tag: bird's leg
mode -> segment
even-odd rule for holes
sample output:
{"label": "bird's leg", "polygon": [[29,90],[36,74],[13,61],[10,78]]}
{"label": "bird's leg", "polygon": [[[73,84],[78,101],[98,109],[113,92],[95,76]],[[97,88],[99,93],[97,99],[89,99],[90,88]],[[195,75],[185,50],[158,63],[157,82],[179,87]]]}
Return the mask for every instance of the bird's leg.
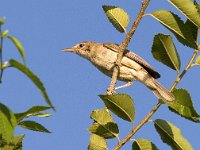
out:
{"label": "bird's leg", "polygon": [[125,84],[117,87],[115,87],[115,91],[116,90],[127,87],[133,84],[133,81],[129,81]]}

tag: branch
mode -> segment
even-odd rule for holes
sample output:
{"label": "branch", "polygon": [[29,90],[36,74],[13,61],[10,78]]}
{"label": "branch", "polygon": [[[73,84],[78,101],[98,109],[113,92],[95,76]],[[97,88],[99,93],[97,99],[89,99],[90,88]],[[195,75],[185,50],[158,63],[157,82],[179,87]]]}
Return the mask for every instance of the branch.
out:
{"label": "branch", "polygon": [[112,94],[114,92],[114,88],[117,80],[117,78],[121,64],[121,62],[123,55],[124,51],[128,45],[136,30],[136,29],[138,26],[141,20],[148,5],[150,1],[151,0],[145,0],[147,1],[143,2],[139,13],[132,26],[131,29],[128,34],[127,34],[125,39],[120,46],[120,49],[118,54],[117,57],[114,69],[113,68],[112,80],[111,80],[109,88],[107,90],[107,94]]}
{"label": "branch", "polygon": [[149,119],[157,110],[161,105],[160,101],[155,107],[154,105],[154,107],[147,115],[133,130],[120,142],[118,144],[113,150],[119,150],[125,143],[129,141],[134,134],[146,123]]}
{"label": "branch", "polygon": [[[145,117],[130,133],[120,142],[118,144],[113,150],[119,150],[125,143],[129,141],[134,134],[146,123],[149,119],[158,109],[161,105],[162,103],[160,102],[155,106],[153,108]],[[170,89],[170,93],[173,90],[183,77],[188,70],[192,65],[193,62],[197,55],[199,51],[200,50],[195,50],[190,60],[185,68],[180,75],[178,75],[176,79]]]}

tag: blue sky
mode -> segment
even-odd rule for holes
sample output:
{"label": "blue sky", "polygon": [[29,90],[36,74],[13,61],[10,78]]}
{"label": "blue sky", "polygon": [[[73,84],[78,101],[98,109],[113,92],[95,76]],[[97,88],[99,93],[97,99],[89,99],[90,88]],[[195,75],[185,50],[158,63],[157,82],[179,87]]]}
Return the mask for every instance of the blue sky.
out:
{"label": "blue sky", "polygon": [[[92,110],[105,107],[97,95],[104,93],[110,82],[110,78],[102,74],[87,61],[73,54],[60,52],[62,48],[70,47],[79,42],[89,40],[99,42],[114,42],[120,44],[124,38],[124,34],[117,32],[108,21],[103,11],[101,6],[105,4],[119,6],[125,9],[129,14],[132,22],[136,16],[142,1],[110,1],[102,0],[96,1],[90,0],[86,1],[76,0],[71,1],[61,0],[54,1],[46,0],[22,0],[18,1],[12,0],[0,0],[1,9],[0,12],[0,18],[6,16],[6,23],[3,29],[9,29],[9,34],[18,38],[24,45],[28,67],[36,74],[40,77],[44,84],[51,100],[56,107],[57,112],[50,111],[54,116],[47,118],[33,119],[47,127],[53,134],[48,134],[29,131],[18,127],[15,134],[17,135],[25,133],[24,146],[24,150],[65,149],[71,149],[78,150],[87,148],[89,141],[89,135],[87,129],[93,121],[88,117]],[[0,96],[1,102],[7,105],[15,112],[19,112],[24,111],[34,105],[46,105],[42,97],[33,83],[22,74],[14,69],[10,68],[5,71],[3,78],[3,82],[0,87]],[[169,89],[176,77],[176,72],[170,69],[153,59],[151,52],[152,41],[155,34],[162,32],[169,35],[171,33],[163,27],[151,17],[144,17],[128,48],[133,51],[148,61],[161,75],[159,82]],[[162,106],[151,119],[155,119],[159,118],[168,120],[180,128],[184,136],[188,139],[195,149],[200,149],[199,140],[200,130],[200,126],[176,115],[168,110],[167,106]],[[141,83],[135,82],[133,86],[117,91],[130,94],[134,99],[136,110],[136,115],[135,124],[137,124],[150,110],[157,102],[156,97]],[[200,69],[194,66],[186,75],[177,87],[180,88],[185,88],[190,92],[196,108],[200,113],[200,97],[198,90]],[[141,138],[146,138],[151,140],[157,145],[159,149],[171,149],[167,145],[163,144],[155,130],[152,123],[148,123],[133,137],[134,139]],[[152,1],[146,12],[149,13],[159,9],[168,9],[184,17],[166,1]],[[14,58],[21,61],[21,58],[10,41],[5,41],[4,45],[4,60]],[[182,61],[182,68],[184,67],[191,56],[192,50],[180,44],[174,39]],[[119,123],[120,135],[121,140],[131,129],[131,124],[114,116],[114,120]],[[109,149],[113,148],[117,141],[115,140],[109,140]],[[131,141],[122,148],[123,149],[130,149]]]}

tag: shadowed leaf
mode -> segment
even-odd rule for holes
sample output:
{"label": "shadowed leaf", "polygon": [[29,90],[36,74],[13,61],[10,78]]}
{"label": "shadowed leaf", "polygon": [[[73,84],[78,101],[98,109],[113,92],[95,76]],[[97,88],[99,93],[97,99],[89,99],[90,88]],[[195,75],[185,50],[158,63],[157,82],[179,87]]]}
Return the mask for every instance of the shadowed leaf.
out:
{"label": "shadowed leaf", "polygon": [[198,41],[198,27],[193,24],[188,18],[185,24],[187,27],[188,25],[188,28],[190,29],[190,33],[191,32],[193,37],[195,41]]}
{"label": "shadowed leaf", "polygon": [[163,142],[167,144],[174,150],[191,150],[193,149],[191,145],[182,135],[180,129],[176,127],[176,126],[169,122],[161,119],[157,119],[154,121],[154,125],[156,129],[156,130],[159,134]]}
{"label": "shadowed leaf", "polygon": [[174,45],[172,38],[170,35],[158,34],[154,36],[154,39],[152,49],[152,53],[155,59],[161,62],[171,68],[177,71],[178,73],[180,70],[180,59],[177,51],[175,46]]}
{"label": "shadowed leaf", "polygon": [[102,7],[105,12],[105,13],[109,20],[112,24],[118,31],[122,33],[126,31],[126,27],[128,26],[129,21],[129,17],[127,13],[121,8],[115,6],[111,6],[103,5]]}
{"label": "shadowed leaf", "polygon": [[134,104],[132,99],[129,95],[125,94],[115,94],[113,95],[99,95],[99,96],[103,101],[107,108],[117,115],[119,117],[125,120],[132,122],[134,120],[135,114]]}

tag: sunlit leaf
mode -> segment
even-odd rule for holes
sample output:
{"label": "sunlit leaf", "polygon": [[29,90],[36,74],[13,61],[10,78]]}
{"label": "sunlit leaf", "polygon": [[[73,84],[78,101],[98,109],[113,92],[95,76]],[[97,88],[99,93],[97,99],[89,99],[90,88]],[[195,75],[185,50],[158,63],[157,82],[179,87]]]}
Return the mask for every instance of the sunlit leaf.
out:
{"label": "sunlit leaf", "polygon": [[195,5],[191,0],[167,0],[172,4],[178,9],[192,22],[197,26],[200,27],[200,13],[199,15],[198,10]]}
{"label": "sunlit leaf", "polygon": [[17,120],[17,122],[19,122],[25,118],[31,116],[37,116],[37,114],[43,111],[51,108],[52,107],[42,106],[34,106],[32,107],[26,111],[21,113],[16,113],[15,116]]}
{"label": "sunlit leaf", "polygon": [[28,120],[20,122],[19,121],[18,125],[26,129],[27,129],[40,132],[52,133],[50,131],[40,124],[36,122]]}
{"label": "sunlit leaf", "polygon": [[170,110],[183,117],[194,122],[200,122],[199,118],[200,116],[195,109],[193,105],[191,97],[187,90],[183,89],[176,89],[172,91],[172,92],[175,97],[175,101],[174,101],[170,103],[168,103],[169,107]]}
{"label": "sunlit leaf", "polygon": [[156,129],[156,130],[159,134],[163,142],[167,144],[174,150],[191,150],[193,149],[191,145],[182,135],[180,129],[176,127],[176,126],[169,122],[161,119],[158,119],[154,121],[154,125]]}
{"label": "sunlit leaf", "polygon": [[94,134],[92,134],[90,138],[90,143],[88,147],[88,150],[107,150],[107,144],[106,140],[102,137],[98,135]]}
{"label": "sunlit leaf", "polygon": [[127,13],[128,12],[126,12],[121,8],[114,6],[109,6],[106,5],[102,6],[102,7],[105,12],[105,13],[109,20],[112,24],[118,31],[123,33],[124,32],[126,31],[126,27],[128,26],[129,21],[129,17]]}
{"label": "sunlit leaf", "polygon": [[132,150],[158,150],[156,146],[154,145],[156,144],[154,144],[150,141],[146,139],[137,139],[139,140],[135,140],[132,145]]}
{"label": "sunlit leaf", "polygon": [[180,59],[178,53],[174,44],[171,36],[170,35],[158,34],[156,35],[155,35],[152,48],[152,53],[155,59],[159,61],[173,69],[177,71],[178,73],[180,70]]}
{"label": "sunlit leaf", "polygon": [[91,113],[90,117],[94,120],[94,122],[88,129],[90,132],[96,134],[105,138],[113,138],[118,137],[119,132],[117,124],[113,121],[112,117],[109,113],[107,109],[98,109],[100,110],[95,110]]}
{"label": "sunlit leaf", "polygon": [[18,50],[23,60],[24,64],[26,64],[25,55],[24,49],[20,41],[14,37],[9,35],[6,37],[11,40]]}
{"label": "sunlit leaf", "polygon": [[55,111],[55,109],[50,100],[46,92],[46,90],[39,78],[28,68],[24,65],[17,61],[13,59],[12,58],[9,62],[11,67],[15,68],[22,72],[23,73],[35,84],[42,94],[42,95],[46,101],[49,106],[51,106]]}
{"label": "sunlit leaf", "polygon": [[196,42],[192,35],[191,31],[189,30],[187,25],[185,25],[183,21],[175,14],[169,11],[165,10],[159,10],[154,12],[150,14],[148,14],[157,20],[164,26],[171,31],[182,44],[190,47],[196,49],[198,47]]}
{"label": "sunlit leaf", "polygon": [[129,95],[125,94],[115,94],[113,95],[99,95],[99,96],[103,101],[107,108],[117,115],[119,117],[125,120],[132,122],[134,120],[135,114],[134,104],[132,99]]}
{"label": "sunlit leaf", "polygon": [[10,109],[5,105],[1,103],[0,104],[0,134],[3,140],[4,140],[8,143],[9,143],[14,135],[14,130],[17,124],[16,119],[14,115],[14,114],[11,109]]}

